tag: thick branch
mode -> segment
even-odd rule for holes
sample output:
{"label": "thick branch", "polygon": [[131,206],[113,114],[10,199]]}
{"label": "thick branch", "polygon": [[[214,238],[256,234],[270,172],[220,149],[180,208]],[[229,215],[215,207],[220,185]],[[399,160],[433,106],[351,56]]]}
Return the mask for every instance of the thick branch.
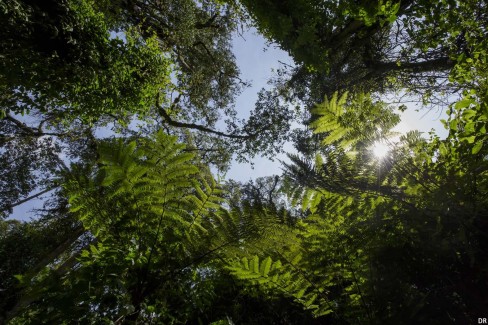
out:
{"label": "thick branch", "polygon": [[454,66],[454,62],[447,57],[441,57],[441,58],[425,61],[417,62],[409,63],[411,62],[406,62],[398,64],[395,62],[374,62],[371,67],[373,71],[379,74],[391,71],[409,71],[417,73],[431,71],[439,71],[452,69]]}
{"label": "thick branch", "polygon": [[213,55],[207,47],[202,41],[199,41],[195,42],[193,46],[195,47],[199,45],[203,48],[211,59],[215,62],[215,59]]}
{"label": "thick branch", "polygon": [[193,69],[183,58],[180,54],[179,51],[178,47],[175,51],[177,58],[176,58],[179,64],[185,68],[189,71],[193,71]]}
{"label": "thick branch", "polygon": [[179,127],[193,129],[209,133],[216,134],[216,135],[229,138],[247,140],[256,137],[256,133],[244,135],[240,135],[230,134],[214,130],[198,124],[190,123],[185,123],[172,120],[171,118],[163,108],[159,107],[159,112],[160,114],[168,124],[175,127]]}
{"label": "thick branch", "polygon": [[402,73],[419,74],[434,71],[448,71],[454,67],[454,62],[447,57],[443,57],[441,58],[418,62],[401,62],[398,64],[395,62],[373,62],[364,69],[362,77],[359,72],[352,71],[342,74],[336,77],[339,80],[343,80],[346,82],[340,87],[345,89],[361,84],[370,80],[383,80],[385,75],[391,72]]}
{"label": "thick branch", "polygon": [[37,137],[46,136],[55,136],[60,137],[66,135],[66,133],[59,133],[43,132],[42,130],[42,126],[45,122],[46,121],[42,121],[37,128],[30,127],[26,124],[16,119],[12,116],[8,114],[3,118],[6,120],[11,122],[17,126],[20,129],[29,135]]}
{"label": "thick branch", "polygon": [[352,20],[351,22],[342,29],[333,34],[330,40],[330,44],[333,44],[333,48],[338,48],[350,35],[355,33],[359,30],[365,26],[363,21],[357,20]]}
{"label": "thick branch", "polygon": [[36,131],[35,129],[28,126],[24,123],[16,119],[12,116],[9,114],[8,114],[3,118],[13,123],[20,129],[29,134],[33,134],[37,132]]}
{"label": "thick branch", "polygon": [[272,196],[274,192],[275,191],[279,181],[279,177],[276,175],[274,178],[273,186],[272,187],[268,194],[268,198],[269,204],[273,204]]}
{"label": "thick branch", "polygon": [[40,196],[53,190],[60,186],[56,186],[54,187],[48,188],[44,190],[26,198],[19,201],[13,204],[9,204],[8,207],[9,208],[11,209],[15,207],[25,203]]}

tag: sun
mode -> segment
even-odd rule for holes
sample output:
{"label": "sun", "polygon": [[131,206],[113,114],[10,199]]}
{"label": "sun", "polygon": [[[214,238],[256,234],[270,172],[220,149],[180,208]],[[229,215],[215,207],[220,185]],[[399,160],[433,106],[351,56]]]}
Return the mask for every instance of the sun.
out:
{"label": "sun", "polygon": [[383,158],[388,154],[389,150],[389,149],[388,145],[382,142],[378,141],[374,143],[372,149],[373,153],[378,159],[382,159]]}

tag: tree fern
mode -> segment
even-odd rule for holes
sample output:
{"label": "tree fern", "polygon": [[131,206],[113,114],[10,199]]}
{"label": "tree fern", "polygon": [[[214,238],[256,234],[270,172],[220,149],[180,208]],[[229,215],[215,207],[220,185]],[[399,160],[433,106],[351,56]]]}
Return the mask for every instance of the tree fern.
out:
{"label": "tree fern", "polygon": [[188,230],[189,235],[193,230],[193,228],[198,228],[199,231],[208,232],[203,225],[203,219],[210,220],[212,212],[218,211],[221,208],[224,201],[223,197],[223,191],[212,177],[210,180],[210,184],[203,178],[195,185],[195,194],[190,196],[188,199],[192,203],[191,216],[192,220]]}
{"label": "tree fern", "polygon": [[316,118],[309,124],[316,134],[327,133],[322,143],[325,145],[335,145],[346,150],[350,150],[362,142],[367,142],[372,143],[381,137],[386,135],[391,128],[399,122],[399,116],[391,111],[393,110],[381,102],[374,102],[369,95],[363,94],[356,95],[348,101],[347,98],[347,93],[343,93],[340,97],[336,91],[330,99],[326,97],[322,103],[316,105],[311,112]]}
{"label": "tree fern", "polygon": [[[68,194],[71,212],[81,221],[92,239],[91,244],[72,257],[78,260],[76,268],[68,268],[62,273],[49,273],[48,277],[38,278],[38,283],[51,288],[52,292],[42,298],[53,304],[59,304],[58,299],[72,300],[72,305],[83,303],[87,314],[106,315],[112,315],[113,319],[138,316],[148,303],[163,303],[171,298],[164,296],[171,278],[177,286],[185,286],[188,267],[194,268],[217,253],[219,248],[225,247],[224,239],[230,244],[239,244],[239,232],[232,228],[242,228],[239,223],[232,224],[223,211],[222,191],[205,167],[198,168],[199,164],[192,154],[184,151],[184,146],[175,138],[158,131],[151,139],[143,138],[129,142],[119,139],[105,140],[99,143],[99,165],[92,173],[71,175],[65,185],[65,190]],[[48,279],[59,278],[60,274],[63,280],[56,289],[47,284]],[[68,314],[74,312],[68,308],[56,312],[59,319],[69,319]],[[75,287],[78,297],[61,294],[59,290],[68,292]],[[108,294],[115,305],[103,303],[102,297]],[[97,308],[86,311],[88,301],[93,301]],[[118,306],[131,305],[131,311]]]}
{"label": "tree fern", "polygon": [[248,258],[244,256],[241,260],[236,260],[228,266],[228,270],[238,279],[263,287],[276,290],[288,296],[292,297],[306,308],[312,310],[316,316],[324,315],[333,312],[327,300],[324,290],[315,285],[305,273],[305,271],[300,269],[298,265],[301,255],[297,254],[292,260],[284,264],[279,260],[274,260],[268,256],[261,261],[257,255]]}
{"label": "tree fern", "polygon": [[[71,181],[68,185],[71,189],[70,203],[73,211],[78,211],[80,218],[88,229],[97,233],[103,228],[108,231],[110,224],[116,224],[120,228],[124,222],[127,225],[135,221],[127,217],[131,211],[139,215],[144,215],[144,222],[155,225],[158,215],[177,224],[184,225],[190,222],[189,218],[184,219],[180,213],[183,206],[188,204],[188,193],[195,185],[190,176],[198,174],[198,169],[191,164],[192,154],[181,152],[184,147],[176,142],[176,138],[168,137],[158,133],[155,137],[155,147],[150,147],[146,140],[144,144],[138,146],[136,142],[125,143],[119,139],[100,144],[100,173],[91,181],[92,185],[84,183],[78,186]],[[99,194],[105,195],[106,205],[112,205],[112,209],[101,208],[108,216],[99,216],[100,212],[93,208],[100,205],[98,198]]]}

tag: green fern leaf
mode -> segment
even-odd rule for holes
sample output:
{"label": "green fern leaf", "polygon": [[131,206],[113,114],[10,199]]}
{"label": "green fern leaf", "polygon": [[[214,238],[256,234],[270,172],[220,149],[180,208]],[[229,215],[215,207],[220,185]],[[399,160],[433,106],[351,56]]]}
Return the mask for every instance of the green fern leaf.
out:
{"label": "green fern leaf", "polygon": [[265,277],[267,277],[271,269],[272,261],[273,260],[269,257],[266,257],[261,264],[260,271],[261,274]]}

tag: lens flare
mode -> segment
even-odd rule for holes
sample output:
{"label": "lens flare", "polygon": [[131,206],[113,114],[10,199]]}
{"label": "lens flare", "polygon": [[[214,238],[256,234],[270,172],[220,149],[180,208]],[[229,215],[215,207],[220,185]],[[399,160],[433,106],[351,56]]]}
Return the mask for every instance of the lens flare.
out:
{"label": "lens flare", "polygon": [[382,159],[383,158],[387,155],[389,151],[389,146],[384,143],[377,141],[379,142],[375,142],[372,148],[373,153],[378,159]]}

